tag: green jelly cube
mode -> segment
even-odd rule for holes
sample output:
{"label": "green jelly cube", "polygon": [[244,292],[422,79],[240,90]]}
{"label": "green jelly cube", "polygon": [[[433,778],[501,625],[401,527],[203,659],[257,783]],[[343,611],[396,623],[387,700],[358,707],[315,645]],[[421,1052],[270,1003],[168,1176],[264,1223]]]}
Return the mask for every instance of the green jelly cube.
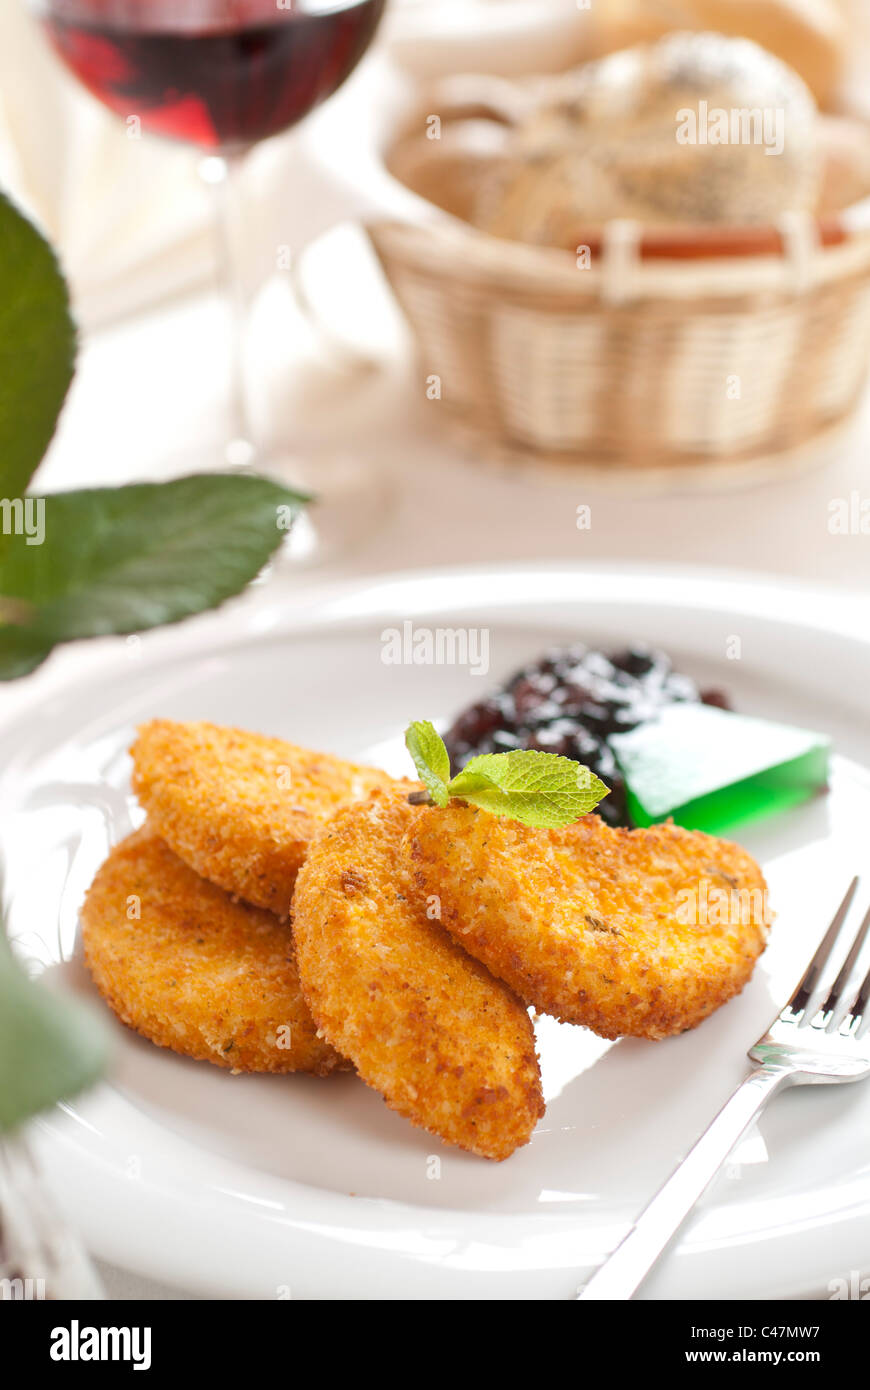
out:
{"label": "green jelly cube", "polygon": [[637,826],[647,826],[671,817],[681,826],[717,834],[797,805],[827,788],[830,742],[825,736],[778,723],[743,716],[703,704],[679,703],[666,707],[655,721],[640,725],[630,732],[612,736],[610,742],[626,782],[629,813]]}

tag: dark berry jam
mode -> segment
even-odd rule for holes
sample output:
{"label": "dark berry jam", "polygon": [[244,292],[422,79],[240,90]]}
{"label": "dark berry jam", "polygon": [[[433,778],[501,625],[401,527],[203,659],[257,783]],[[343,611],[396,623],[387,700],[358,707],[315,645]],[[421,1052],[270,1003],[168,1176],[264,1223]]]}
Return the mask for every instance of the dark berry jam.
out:
{"label": "dark berry jam", "polygon": [[586,765],[612,789],[596,811],[611,826],[630,826],[625,786],[609,743],[610,735],[624,732],[652,719],[663,706],[678,702],[702,702],[729,708],[727,697],[720,691],[700,691],[692,679],[676,672],[664,652],[637,645],[611,655],[579,645],[547,651],[541,659],[517,671],[505,684],[459,714],[444,736],[454,771],[479,754],[530,748],[560,754]]}

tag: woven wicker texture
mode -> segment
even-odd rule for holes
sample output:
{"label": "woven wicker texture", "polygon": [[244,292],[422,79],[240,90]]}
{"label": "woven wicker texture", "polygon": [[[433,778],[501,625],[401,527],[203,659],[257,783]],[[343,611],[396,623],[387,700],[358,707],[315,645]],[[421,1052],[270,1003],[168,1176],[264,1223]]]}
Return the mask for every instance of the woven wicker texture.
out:
{"label": "woven wicker texture", "polygon": [[427,162],[414,158],[406,133],[395,145],[389,166],[440,208],[431,225],[384,223],[368,228],[371,240],[416,339],[423,375],[439,377],[444,410],[491,450],[541,460],[624,468],[686,468],[801,452],[849,416],[861,392],[870,364],[870,234],[839,213],[819,222],[809,214],[785,216],[777,227],[646,230],[634,223],[577,231],[577,247],[588,246],[588,255],[518,244],[490,236],[462,221],[463,193],[472,184],[476,159],[446,140]]}

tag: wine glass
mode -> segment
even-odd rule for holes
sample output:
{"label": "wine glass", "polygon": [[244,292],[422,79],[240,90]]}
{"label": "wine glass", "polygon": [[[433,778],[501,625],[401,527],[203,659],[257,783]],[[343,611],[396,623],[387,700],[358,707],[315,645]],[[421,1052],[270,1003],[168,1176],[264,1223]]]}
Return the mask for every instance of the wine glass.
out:
{"label": "wine glass", "polygon": [[[239,256],[244,207],[239,178],[240,165],[253,145],[293,126],[337,90],[358,64],[375,34],[387,0],[30,0],[54,47],[67,66],[93,95],[120,117],[139,120],[144,131],[192,144],[204,152],[197,167],[213,198],[222,289],[232,313],[231,435],[225,445],[222,467],[281,473],[280,459],[264,458],[255,443],[244,370],[244,333],[248,306]],[[294,529],[295,550],[306,559],[323,558],[321,540],[303,518],[302,536]],[[330,501],[330,471],[327,460],[320,459],[312,489],[322,500]],[[349,486],[344,464],[334,471],[340,490]],[[292,481],[306,488],[297,463]],[[363,522],[361,509],[351,508],[359,527]]]}

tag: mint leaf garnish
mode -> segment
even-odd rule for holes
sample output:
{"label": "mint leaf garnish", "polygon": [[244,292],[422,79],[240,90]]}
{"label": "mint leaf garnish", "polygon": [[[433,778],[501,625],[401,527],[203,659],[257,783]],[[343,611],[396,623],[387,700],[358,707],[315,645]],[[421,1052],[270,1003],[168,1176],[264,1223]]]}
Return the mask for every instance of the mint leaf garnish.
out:
{"label": "mint leaf garnish", "polygon": [[448,784],[449,793],[495,814],[507,816],[536,828],[555,828],[572,823],[595,808],[609,791],[605,784],[587,768],[566,757],[535,750],[518,750],[506,753],[480,755],[472,759]]}
{"label": "mint leaf garnish", "polygon": [[446,806],[448,799],[447,782],[450,776],[450,764],[446,747],[430,721],[416,721],[409,725],[405,735],[405,743],[420,776],[435,803],[440,806]]}
{"label": "mint leaf garnish", "polygon": [[459,798],[491,813],[508,817],[535,828],[556,828],[570,824],[592,811],[609,792],[609,788],[585,766],[563,756],[535,750],[517,750],[505,753],[480,755],[471,759],[460,772],[451,779],[447,750],[432,724],[427,721],[418,721],[409,726],[405,740],[419,773],[436,805],[444,807],[450,798]]}

